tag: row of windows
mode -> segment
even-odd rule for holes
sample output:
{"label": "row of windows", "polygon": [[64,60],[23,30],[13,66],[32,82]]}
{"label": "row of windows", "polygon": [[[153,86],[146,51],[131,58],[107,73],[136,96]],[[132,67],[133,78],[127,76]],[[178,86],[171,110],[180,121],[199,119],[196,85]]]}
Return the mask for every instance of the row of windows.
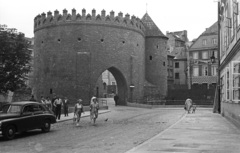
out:
{"label": "row of windows", "polygon": [[228,1],[224,7],[223,17],[220,19],[222,20],[221,22],[225,25],[222,25],[221,38],[221,56],[225,55],[226,50],[227,52],[228,47],[232,41],[236,32],[238,27],[239,29],[240,23],[237,22],[240,20],[239,9],[239,2],[240,0],[230,0],[232,1]]}
{"label": "row of windows", "polygon": [[221,89],[221,100],[224,101],[228,101],[239,102],[240,100],[240,61],[232,61],[232,63],[228,65],[229,66],[225,68],[223,73],[222,73],[220,81]]}
{"label": "row of windows", "polygon": [[[216,45],[217,43],[217,39],[216,38],[212,38],[211,40],[211,44]],[[202,42],[202,46],[207,46],[208,45],[207,40],[208,39],[203,39]]]}
{"label": "row of windows", "polygon": [[[211,73],[211,76],[216,76],[217,74],[217,66],[211,66],[210,73],[209,70],[208,65],[202,65],[202,70],[201,68],[202,72],[202,76],[209,76]],[[199,76],[200,76],[200,71],[199,66],[193,66],[192,76],[196,77]]]}
{"label": "row of windows", "polygon": [[[172,60],[168,60],[168,66],[171,66],[169,67],[173,66],[173,61]],[[175,62],[174,65],[175,68],[179,68],[180,66],[179,67],[179,62]]]}
{"label": "row of windows", "polygon": [[[81,38],[77,38],[77,41],[80,42],[83,40]],[[57,39],[57,42],[60,43],[61,43],[61,39]],[[103,38],[99,40],[101,41],[99,42],[102,42],[103,44],[104,40]],[[124,40],[120,41],[124,44],[126,43]],[[42,44],[44,44],[44,41],[41,41]],[[160,47],[158,46],[157,44],[156,48]],[[135,45],[138,46],[139,46],[139,44]]]}
{"label": "row of windows", "polygon": [[[200,52],[192,52],[192,55],[193,59],[206,59],[210,59],[211,56],[215,56],[213,57],[217,58],[217,51],[202,51]],[[200,57],[201,54],[201,58]]]}

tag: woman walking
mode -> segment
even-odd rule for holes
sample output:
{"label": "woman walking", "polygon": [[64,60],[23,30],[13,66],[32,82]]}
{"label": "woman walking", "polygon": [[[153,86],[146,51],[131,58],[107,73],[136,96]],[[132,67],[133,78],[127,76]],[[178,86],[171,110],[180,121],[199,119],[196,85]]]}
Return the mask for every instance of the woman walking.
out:
{"label": "woman walking", "polygon": [[188,99],[186,99],[185,103],[185,107],[187,112],[190,113],[190,111],[192,107],[192,101],[189,97]]}
{"label": "woman walking", "polygon": [[92,97],[91,99],[90,106],[90,117],[91,121],[93,120],[94,125],[98,116],[99,105],[97,101],[97,98],[96,97]]}
{"label": "woman walking", "polygon": [[82,99],[79,99],[77,104],[75,105],[74,116],[76,115],[77,117],[76,122],[77,122],[76,126],[79,126],[80,118],[81,118],[81,114],[84,113],[82,102]]}
{"label": "woman walking", "polygon": [[47,97],[45,101],[46,106],[50,109],[48,110],[52,110],[52,103],[49,97]]}

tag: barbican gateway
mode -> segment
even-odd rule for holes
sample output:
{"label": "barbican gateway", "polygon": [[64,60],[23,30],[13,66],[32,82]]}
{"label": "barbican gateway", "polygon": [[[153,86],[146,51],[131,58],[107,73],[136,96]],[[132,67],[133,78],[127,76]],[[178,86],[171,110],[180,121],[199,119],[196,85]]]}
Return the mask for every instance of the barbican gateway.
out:
{"label": "barbican gateway", "polygon": [[38,98],[41,96],[48,96],[53,93],[61,97],[67,97],[74,101],[79,98],[83,99],[84,103],[88,104],[90,99],[96,92],[96,84],[98,79],[105,70],[110,71],[116,79],[120,105],[125,105],[129,102],[133,101],[137,101],[141,102],[145,99],[151,97],[164,98],[167,93],[167,60],[166,47],[168,38],[161,32],[147,13],[140,19],[127,13],[124,17],[121,12],[116,15],[112,10],[108,16],[104,9],[100,14],[96,14],[96,10],[93,9],[91,14],[87,14],[84,8],[81,14],[77,13],[75,9],[72,9],[71,15],[65,8],[62,15],[56,9],[53,16],[52,12],[44,13],[35,17],[34,22],[34,80],[33,94]]}

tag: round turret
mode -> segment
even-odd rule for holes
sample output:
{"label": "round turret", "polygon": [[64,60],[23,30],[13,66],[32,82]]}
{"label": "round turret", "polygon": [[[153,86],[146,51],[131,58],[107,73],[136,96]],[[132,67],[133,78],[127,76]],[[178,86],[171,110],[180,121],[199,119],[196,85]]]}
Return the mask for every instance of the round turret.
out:
{"label": "round turret", "polygon": [[[130,98],[138,99],[142,99],[143,95],[145,76],[145,27],[140,19],[126,14],[124,18],[121,12],[116,16],[112,10],[107,16],[105,10],[101,10],[101,14],[96,15],[96,10],[92,10],[92,14],[87,14],[84,8],[81,15],[77,13],[74,8],[70,14],[64,9],[62,15],[56,10],[52,16],[52,12],[44,13],[35,17],[34,22],[34,93],[37,97],[44,96],[48,96],[50,91],[60,96],[67,96],[70,100],[79,98],[83,99],[84,103],[88,103],[90,98],[96,91],[95,85],[98,79],[105,70],[109,70],[114,76],[117,82],[118,92],[121,101],[125,101]],[[131,91],[129,87],[134,84],[135,89]]]}

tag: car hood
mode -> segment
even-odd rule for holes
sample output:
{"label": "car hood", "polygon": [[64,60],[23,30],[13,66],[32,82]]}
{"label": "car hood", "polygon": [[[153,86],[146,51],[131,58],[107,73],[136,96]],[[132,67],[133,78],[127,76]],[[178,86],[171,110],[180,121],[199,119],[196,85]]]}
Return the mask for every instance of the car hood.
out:
{"label": "car hood", "polygon": [[8,119],[12,118],[19,117],[19,114],[7,113],[0,113],[0,120]]}

